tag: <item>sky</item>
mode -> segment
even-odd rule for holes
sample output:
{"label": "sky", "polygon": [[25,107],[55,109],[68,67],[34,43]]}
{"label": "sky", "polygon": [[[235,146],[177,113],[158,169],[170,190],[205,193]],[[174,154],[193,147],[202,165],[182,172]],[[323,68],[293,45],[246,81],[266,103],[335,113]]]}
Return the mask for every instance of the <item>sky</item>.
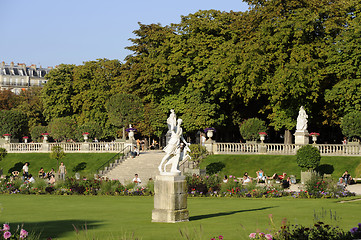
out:
{"label": "sky", "polygon": [[42,67],[55,66],[61,64],[73,64],[80,65],[84,62],[102,58],[117,59],[123,62],[124,58],[132,52],[124,48],[132,45],[128,38],[135,38],[133,31],[139,29],[138,22],[145,24],[159,23],[164,26],[174,23],[180,23],[181,17],[202,10],[208,10],[212,9],[229,12],[234,11],[247,11],[248,5],[240,0],[185,0],[181,1],[159,0],[141,0],[135,1],[111,0],[0,0],[0,28],[1,32],[0,51],[0,62],[11,63],[24,63],[28,65],[35,64]]}

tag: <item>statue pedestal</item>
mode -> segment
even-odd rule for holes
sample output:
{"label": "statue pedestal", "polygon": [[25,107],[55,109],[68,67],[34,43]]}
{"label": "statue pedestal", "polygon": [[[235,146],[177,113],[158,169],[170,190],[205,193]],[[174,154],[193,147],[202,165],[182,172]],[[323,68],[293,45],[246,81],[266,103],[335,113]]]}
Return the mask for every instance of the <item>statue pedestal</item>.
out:
{"label": "statue pedestal", "polygon": [[295,144],[304,145],[310,144],[309,143],[309,134],[307,130],[301,130],[303,131],[297,130],[299,131],[296,131],[294,135],[295,137]]}
{"label": "statue pedestal", "polygon": [[164,222],[171,223],[187,221],[189,220],[189,214],[187,208],[187,187],[186,183],[185,176],[163,175],[159,175],[155,177],[154,189],[155,193],[154,198],[154,208],[152,212],[152,222]]}

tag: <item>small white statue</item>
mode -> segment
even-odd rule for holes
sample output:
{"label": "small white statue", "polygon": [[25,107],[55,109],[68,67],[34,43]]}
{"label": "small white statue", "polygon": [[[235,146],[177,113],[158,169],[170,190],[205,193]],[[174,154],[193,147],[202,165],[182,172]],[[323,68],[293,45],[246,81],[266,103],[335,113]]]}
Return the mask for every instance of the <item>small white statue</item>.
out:
{"label": "small white statue", "polygon": [[179,119],[176,121],[177,125],[173,126],[173,121],[175,116],[174,111],[171,110],[171,113],[167,121],[169,127],[171,131],[171,136],[169,141],[167,145],[163,150],[166,154],[163,158],[158,168],[161,175],[166,173],[166,165],[172,164],[171,168],[170,173],[180,173],[178,165],[179,161],[181,161],[187,157],[189,157],[187,153],[189,151],[188,144],[183,137],[182,132],[181,124],[183,119]]}
{"label": "small white statue", "polygon": [[303,106],[301,106],[299,112],[299,116],[298,114],[297,120],[296,131],[303,131],[307,130],[307,125],[308,119],[307,121],[308,115],[307,116],[306,112]]}

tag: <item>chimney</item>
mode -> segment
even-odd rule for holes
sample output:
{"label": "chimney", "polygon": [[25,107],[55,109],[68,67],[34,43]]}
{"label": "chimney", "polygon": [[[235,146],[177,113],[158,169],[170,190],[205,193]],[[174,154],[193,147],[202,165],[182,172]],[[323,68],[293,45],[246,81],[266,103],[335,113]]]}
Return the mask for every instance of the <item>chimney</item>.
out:
{"label": "chimney", "polygon": [[31,68],[35,70],[36,70],[36,66],[37,65],[33,64],[29,67]]}
{"label": "chimney", "polygon": [[2,67],[5,67],[5,63],[4,60],[1,64]]}
{"label": "chimney", "polygon": [[10,65],[11,68],[15,67],[14,66],[14,62],[11,62]]}

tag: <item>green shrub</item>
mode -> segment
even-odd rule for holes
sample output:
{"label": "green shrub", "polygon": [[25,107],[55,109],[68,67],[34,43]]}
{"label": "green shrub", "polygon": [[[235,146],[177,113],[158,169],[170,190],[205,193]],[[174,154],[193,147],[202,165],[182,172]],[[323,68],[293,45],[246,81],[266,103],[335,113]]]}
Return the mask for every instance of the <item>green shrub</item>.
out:
{"label": "green shrub", "polygon": [[30,132],[31,138],[32,140],[36,142],[40,142],[42,137],[42,133],[46,133],[47,131],[47,127],[45,126],[36,126],[32,128]]}
{"label": "green shrub", "polygon": [[351,112],[347,114],[342,118],[340,128],[341,126],[342,133],[350,139],[355,138],[361,139],[361,112]]}
{"label": "green shrub", "polygon": [[206,173],[210,175],[215,174],[221,171],[225,166],[225,164],[221,162],[215,162],[208,164],[206,167]]}
{"label": "green shrub", "polygon": [[256,118],[249,118],[251,119],[244,120],[240,125],[240,132],[244,140],[257,140],[259,137],[259,132],[265,132],[267,128],[265,123],[263,120]]}
{"label": "green shrub", "polygon": [[320,151],[315,147],[314,147],[311,145],[306,145],[298,149],[296,156],[297,163],[299,167],[303,168],[307,168],[308,170],[316,168],[319,164],[321,159]]}
{"label": "green shrub", "polygon": [[196,167],[198,167],[200,163],[208,154],[208,152],[206,148],[205,147],[198,144],[191,144],[189,147],[191,151],[189,154],[190,157],[192,158],[189,160],[194,162]]}

